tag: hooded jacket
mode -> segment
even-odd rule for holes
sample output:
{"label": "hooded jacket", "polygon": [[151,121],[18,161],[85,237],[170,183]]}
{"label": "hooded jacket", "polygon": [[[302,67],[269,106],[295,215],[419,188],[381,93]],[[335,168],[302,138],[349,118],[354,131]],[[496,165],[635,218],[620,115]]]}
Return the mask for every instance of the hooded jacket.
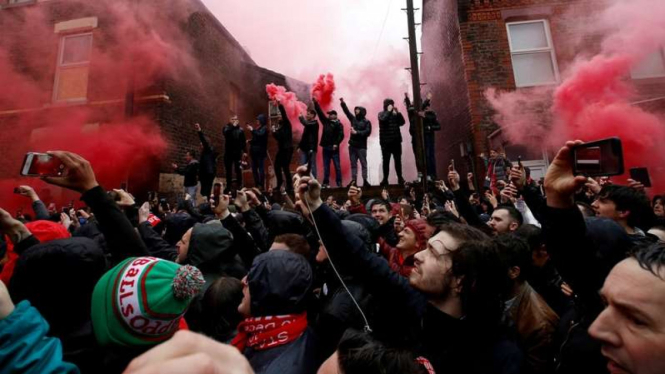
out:
{"label": "hooded jacket", "polygon": [[246,139],[244,131],[240,126],[234,126],[230,123],[225,126],[223,130],[223,134],[225,138],[225,157],[239,160],[244,152],[246,151]]}
{"label": "hooded jacket", "polygon": [[366,108],[362,107],[354,107],[360,112],[357,116],[350,112],[346,103],[342,101],[341,105],[344,112],[350,122],[352,127],[357,133],[350,135],[349,146],[360,149],[367,149],[367,138],[371,135],[372,127],[371,122],[366,118],[367,112]]}
{"label": "hooded jacket", "polygon": [[193,229],[189,245],[187,256],[187,263],[198,268],[203,274],[206,281],[203,292],[205,292],[212,282],[222,276],[231,276],[241,279],[245,274],[245,269],[240,258],[233,245],[234,236],[218,222],[212,222],[208,224],[197,224]]}
{"label": "hooded jacket", "polygon": [[196,160],[191,160],[186,166],[181,166],[175,171],[179,174],[184,176],[184,186],[189,187],[196,186],[198,182],[199,170],[199,162]]}
{"label": "hooded jacket", "polygon": [[252,138],[250,142],[250,149],[253,155],[261,157],[266,157],[267,153],[268,137],[267,125],[267,121],[265,115],[260,114],[257,119],[261,125],[256,129],[252,130]]}
{"label": "hooded jacket", "polygon": [[[425,112],[425,116],[423,119],[423,124],[425,132],[425,135],[432,136],[434,135],[434,132],[441,130],[441,126],[438,121],[436,113],[432,110],[424,110],[431,105],[429,98],[423,103],[422,108]],[[412,138],[412,142],[415,142],[416,132],[416,117],[418,114],[416,111],[409,98],[407,97],[405,100],[405,104],[408,109],[409,118],[410,124],[409,128],[409,132]]]}
{"label": "hooded jacket", "polygon": [[339,120],[333,120],[329,119],[320,106],[318,102],[315,101],[314,104],[319,119],[323,126],[323,132],[321,137],[320,146],[324,148],[327,148],[335,146],[339,147],[342,142],[344,138],[344,130],[342,124]]}
{"label": "hooded jacket", "polygon": [[90,318],[92,298],[92,292],[97,282],[107,269],[107,262],[103,252],[92,240],[85,238],[69,238],[39,244],[33,236],[34,244],[25,250],[21,249],[23,241],[16,248],[20,256],[9,286],[9,291],[15,303],[27,300],[38,310],[51,327],[50,334],[62,341],[65,360],[74,363],[84,372],[93,372],[100,362],[101,352],[97,347]]}
{"label": "hooded jacket", "polygon": [[383,111],[379,113],[380,143],[382,147],[389,147],[401,145],[402,139],[400,128],[405,124],[405,119],[401,113],[393,113],[393,111],[387,111],[390,105],[394,106],[394,101],[391,99],[385,99],[383,105]]}
{"label": "hooded jacket", "polygon": [[[247,277],[247,281],[251,298],[251,313],[253,317],[276,316],[303,313],[306,309],[307,300],[312,286],[313,278],[312,270],[305,257],[287,251],[277,250],[260,255],[256,258]],[[300,337],[289,343],[265,350],[255,350],[250,347],[243,352],[249,361],[256,374],[301,374],[316,373],[320,364],[314,335],[308,327]]]}
{"label": "hooded jacket", "polygon": [[319,140],[319,123],[317,119],[309,120],[302,116],[300,116],[299,119],[304,128],[304,130],[298,147],[301,151],[306,152],[312,151],[316,154]]}
{"label": "hooded jacket", "polygon": [[293,149],[293,142],[292,125],[288,117],[285,109],[283,105],[279,103],[279,109],[281,116],[279,123],[279,128],[275,129],[273,133],[274,138],[278,141],[278,148],[280,151],[291,150]]}

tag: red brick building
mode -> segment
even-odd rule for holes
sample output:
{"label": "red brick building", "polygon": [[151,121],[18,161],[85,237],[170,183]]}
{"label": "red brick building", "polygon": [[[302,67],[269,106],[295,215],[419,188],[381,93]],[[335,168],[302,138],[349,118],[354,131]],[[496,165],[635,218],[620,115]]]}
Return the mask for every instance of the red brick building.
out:
{"label": "red brick building", "polygon": [[[173,191],[182,182],[173,175],[172,162],[182,163],[186,149],[198,149],[199,141],[192,125],[198,121],[217,150],[223,155],[222,127],[232,114],[237,114],[243,123],[253,121],[257,115],[268,111],[265,84],[272,83],[285,86],[298,93],[308,90],[306,85],[289,80],[294,87],[290,87],[285,76],[257,66],[245,50],[199,0],[146,1],[124,0],[109,2],[101,0],[0,0],[0,63],[4,76],[0,105],[0,144],[4,157],[0,161],[0,179],[13,179],[17,177],[22,155],[31,150],[31,141],[59,130],[55,124],[85,113],[84,130],[94,131],[108,123],[128,121],[137,116],[145,117],[157,123],[169,147],[164,153],[140,165],[134,165],[127,177],[130,191],[137,193],[148,190]],[[223,162],[220,156],[217,175],[224,176]],[[270,148],[274,157],[274,142],[271,138]]]}
{"label": "red brick building", "polygon": [[[604,1],[586,0],[423,0],[423,53],[422,62],[423,80],[435,95],[434,108],[441,118],[443,130],[437,134],[437,157],[440,166],[447,165],[450,159],[457,159],[457,165],[464,165],[464,171],[475,169],[480,176],[483,172],[478,154],[488,153],[489,149],[503,147],[511,160],[521,155],[536,177],[542,176],[548,163],[547,152],[534,152],[519,144],[511,144],[502,136],[500,127],[493,121],[494,112],[483,93],[491,87],[500,90],[524,90],[532,87],[551,86],[561,82],[561,74],[581,51],[588,54],[600,51],[599,35],[586,35],[579,37],[571,27],[571,16],[582,16],[594,14]],[[635,103],[649,110],[665,111],[665,56],[662,51],[653,55],[631,74],[641,96]]]}

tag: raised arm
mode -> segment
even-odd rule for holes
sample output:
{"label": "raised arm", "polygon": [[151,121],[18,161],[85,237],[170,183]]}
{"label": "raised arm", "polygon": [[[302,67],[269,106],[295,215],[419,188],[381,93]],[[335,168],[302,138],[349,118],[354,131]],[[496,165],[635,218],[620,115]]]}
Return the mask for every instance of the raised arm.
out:
{"label": "raised arm", "polygon": [[197,131],[197,133],[202,144],[205,149],[209,151],[212,150],[212,149],[201,128],[200,124],[196,123],[198,124],[195,124],[195,128]]}
{"label": "raised arm", "polygon": [[318,102],[316,99],[313,99],[315,110],[320,121],[324,126],[329,126],[330,122],[326,115],[323,111]]}
{"label": "raised arm", "polygon": [[352,123],[356,121],[356,119],[355,115],[350,112],[348,107],[345,101],[342,100],[344,99],[340,99],[342,109],[346,116],[347,116],[348,120],[352,122]]}

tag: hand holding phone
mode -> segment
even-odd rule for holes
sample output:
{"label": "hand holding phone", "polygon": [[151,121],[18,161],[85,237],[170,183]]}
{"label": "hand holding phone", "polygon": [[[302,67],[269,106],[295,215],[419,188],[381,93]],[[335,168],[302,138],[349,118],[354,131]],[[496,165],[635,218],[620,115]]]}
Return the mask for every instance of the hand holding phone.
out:
{"label": "hand holding phone", "polygon": [[649,173],[647,167],[638,167],[636,168],[630,168],[630,175],[631,179],[642,184],[644,187],[649,188],[653,186],[651,182]]}
{"label": "hand holding phone", "polygon": [[624,173],[624,163],[622,145],[620,138],[610,138],[593,142],[577,145],[572,148],[573,158],[574,163],[573,168],[574,175],[584,175],[590,177],[620,175]]}
{"label": "hand holding phone", "polygon": [[61,174],[56,176],[42,175],[43,180],[48,183],[82,193],[84,193],[98,186],[94,172],[90,163],[82,157],[74,153],[62,151],[55,151],[51,152],[47,152],[47,154],[58,160],[65,166],[61,168],[58,165],[58,170],[62,170]]}
{"label": "hand holding phone", "polygon": [[20,175],[34,177],[59,177],[63,175],[66,167],[62,161],[50,154],[43,153],[29,152],[25,156]]}

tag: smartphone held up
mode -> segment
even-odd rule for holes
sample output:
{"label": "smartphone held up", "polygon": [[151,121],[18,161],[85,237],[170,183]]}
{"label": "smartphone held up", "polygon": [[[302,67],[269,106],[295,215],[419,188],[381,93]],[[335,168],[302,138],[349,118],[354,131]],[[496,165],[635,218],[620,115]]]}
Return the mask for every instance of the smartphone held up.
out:
{"label": "smartphone held up", "polygon": [[622,175],[624,172],[624,160],[621,140],[617,138],[606,139],[582,144],[573,148],[574,166],[574,173],[577,175],[584,175],[589,177],[610,176]]}
{"label": "smartphone held up", "polygon": [[61,160],[51,155],[43,153],[29,152],[25,156],[20,175],[32,177],[58,177],[63,175],[65,170],[65,166]]}

